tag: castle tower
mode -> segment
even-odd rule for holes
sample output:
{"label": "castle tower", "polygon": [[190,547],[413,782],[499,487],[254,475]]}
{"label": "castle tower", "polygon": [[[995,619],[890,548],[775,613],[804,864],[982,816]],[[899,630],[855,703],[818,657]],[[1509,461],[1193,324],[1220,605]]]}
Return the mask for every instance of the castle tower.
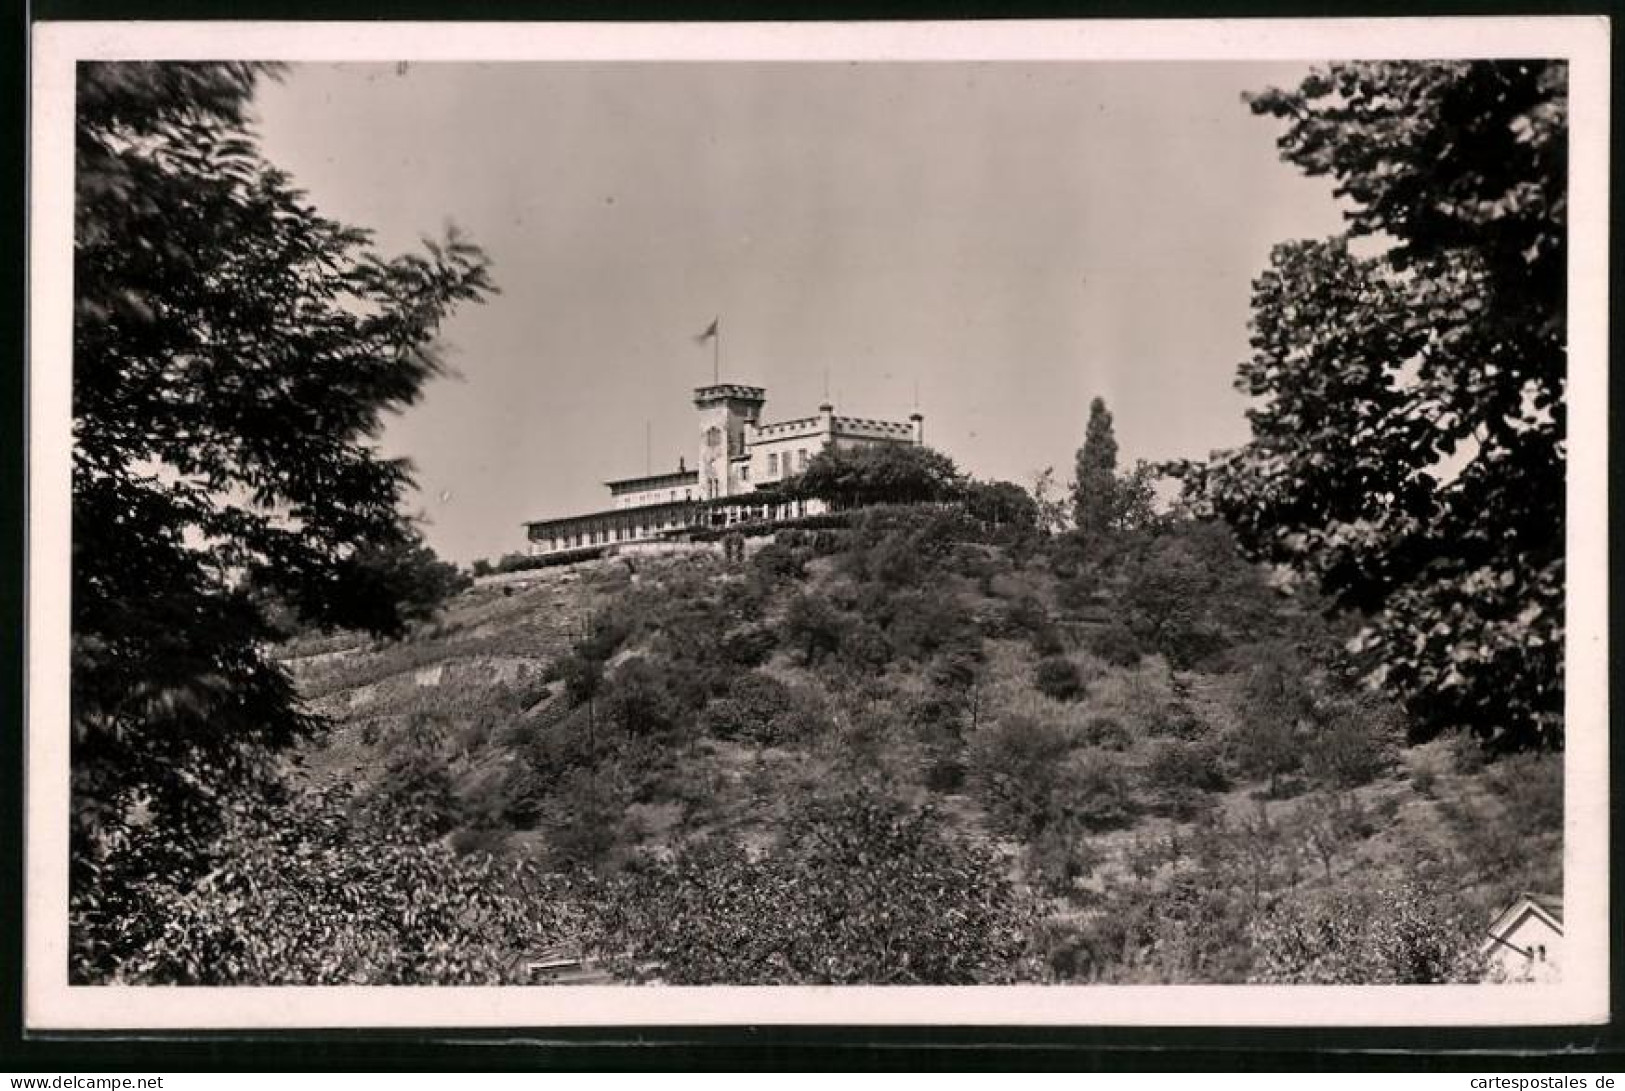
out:
{"label": "castle tower", "polygon": [[734,489],[729,460],[745,453],[746,425],[757,425],[765,400],[765,388],[730,383],[700,387],[695,390],[694,403],[699,413],[699,439],[698,484],[700,497],[708,499],[731,495]]}

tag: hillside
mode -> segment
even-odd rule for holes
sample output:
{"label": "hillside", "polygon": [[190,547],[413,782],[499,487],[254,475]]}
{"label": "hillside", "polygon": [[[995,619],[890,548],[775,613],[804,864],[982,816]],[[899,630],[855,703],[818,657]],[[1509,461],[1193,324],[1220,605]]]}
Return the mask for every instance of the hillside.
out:
{"label": "hillside", "polygon": [[334,727],[297,759],[302,781],[377,808],[462,855],[522,862],[566,883],[583,916],[548,940],[599,959],[621,977],[681,981],[1053,981],[1434,980],[1475,974],[1465,952],[1500,905],[1522,888],[1561,891],[1561,761],[1521,756],[1486,765],[1474,746],[1447,740],[1408,748],[1400,712],[1341,679],[1335,638],[1311,607],[1238,560],[1221,531],[1180,523],[1087,550],[1073,538],[1037,539],[977,525],[952,508],[871,509],[838,526],[750,540],[742,562],[714,553],[615,558],[471,589],[404,641],[381,645],[340,636],[298,641],[283,653],[303,695]]}

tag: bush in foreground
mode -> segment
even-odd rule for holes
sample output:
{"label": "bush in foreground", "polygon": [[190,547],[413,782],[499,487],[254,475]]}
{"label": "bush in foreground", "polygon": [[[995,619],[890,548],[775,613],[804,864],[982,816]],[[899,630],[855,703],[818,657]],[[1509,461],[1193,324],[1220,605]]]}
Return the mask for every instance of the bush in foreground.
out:
{"label": "bush in foreground", "polygon": [[1476,953],[1478,932],[1470,915],[1447,895],[1411,885],[1381,890],[1347,890],[1309,900],[1279,902],[1254,918],[1251,936],[1257,957],[1253,980],[1266,983],[1357,984],[1421,984],[1477,982],[1483,969]]}
{"label": "bush in foreground", "polygon": [[198,850],[187,870],[143,867],[173,840],[172,832],[151,826],[135,829],[96,863],[98,882],[81,885],[70,908],[70,975],[75,983],[211,985],[518,984],[520,956],[575,930],[567,900],[528,865],[457,853],[404,823],[358,821],[344,795],[334,791],[287,799],[239,796],[222,816],[220,836]]}
{"label": "bush in foreground", "polygon": [[878,790],[861,788],[805,805],[791,817],[775,846],[758,859],[733,840],[707,840],[687,845],[672,859],[648,859],[637,873],[605,889],[599,944],[623,977],[647,973],[671,984],[969,984],[1008,980],[1018,970],[1028,913],[1003,875],[1002,863],[988,850],[952,837],[928,810],[912,809]]}

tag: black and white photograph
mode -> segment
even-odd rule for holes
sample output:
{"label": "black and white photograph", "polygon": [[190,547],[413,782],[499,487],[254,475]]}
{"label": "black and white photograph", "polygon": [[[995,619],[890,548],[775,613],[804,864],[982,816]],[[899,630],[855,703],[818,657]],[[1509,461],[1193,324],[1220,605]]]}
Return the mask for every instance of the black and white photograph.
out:
{"label": "black and white photograph", "polygon": [[1607,1016],[1605,496],[1608,24],[1600,19],[1264,23],[1242,36],[1220,24],[771,28],[147,26],[46,26],[35,103],[31,409],[28,977],[31,1016],[52,1027],[725,1022],[1580,1022]]}

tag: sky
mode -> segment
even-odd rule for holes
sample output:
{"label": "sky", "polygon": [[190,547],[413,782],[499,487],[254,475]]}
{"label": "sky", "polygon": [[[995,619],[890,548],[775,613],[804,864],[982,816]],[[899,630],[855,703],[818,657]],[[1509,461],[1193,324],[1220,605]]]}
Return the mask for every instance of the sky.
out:
{"label": "sky", "polygon": [[373,230],[380,250],[399,254],[454,223],[487,251],[501,295],[459,311],[443,330],[454,375],[431,382],[421,403],[388,421],[382,447],[415,463],[427,539],[442,556],[462,563],[524,549],[523,521],[607,507],[603,481],[673,468],[697,446],[691,390],[712,380],[713,351],[693,338],[720,315],[722,379],[767,387],[766,421],[811,415],[828,387],[839,413],[902,420],[918,405],[928,441],[977,477],[1029,483],[1047,465],[1068,480],[1093,396],[1108,402],[1124,460],[1199,457],[1246,439],[1245,401],[1231,383],[1247,352],[1249,288],[1278,241],[1334,234],[1343,224],[1329,184],[1281,163],[1274,144],[1282,123],[1249,112],[1242,93],[1297,82],[1300,67],[1233,63],[413,63],[409,65],[299,65],[257,95],[261,145],[328,216]]}

